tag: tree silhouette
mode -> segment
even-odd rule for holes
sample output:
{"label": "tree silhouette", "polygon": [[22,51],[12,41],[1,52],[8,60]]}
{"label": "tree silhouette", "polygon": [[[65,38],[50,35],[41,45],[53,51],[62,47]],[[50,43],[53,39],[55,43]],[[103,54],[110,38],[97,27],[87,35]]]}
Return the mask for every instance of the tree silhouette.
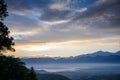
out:
{"label": "tree silhouette", "polygon": [[0,57],[0,80],[28,80],[26,79],[27,77],[28,72],[29,74],[29,69],[26,68],[24,63],[19,60],[21,59],[16,58],[11,57],[13,56],[6,56],[1,54]]}
{"label": "tree silhouette", "polygon": [[27,76],[28,76],[27,79],[28,80],[37,80],[37,76],[36,75],[33,67],[31,67],[31,68]]}
{"label": "tree silhouette", "polygon": [[9,30],[7,26],[5,25],[4,25],[3,21],[6,16],[8,16],[7,7],[4,1],[5,0],[0,0],[0,80],[37,80],[37,78],[33,68],[30,69],[32,70],[27,69],[27,67],[25,67],[25,63],[20,60],[19,58],[15,58],[12,56],[6,56],[1,53],[5,52],[9,50],[10,51],[15,51],[15,49],[11,46],[14,45],[13,38],[9,36],[10,31]]}
{"label": "tree silhouette", "polygon": [[30,70],[25,67],[25,63],[20,60],[19,58],[15,58],[12,56],[6,56],[2,54],[0,54],[0,80],[37,80],[37,77],[33,68],[30,69]]}
{"label": "tree silhouette", "polygon": [[11,36],[10,38],[9,35],[10,31],[9,31],[7,26],[3,24],[5,23],[2,22],[6,16],[8,16],[7,8],[5,7],[7,7],[4,1],[5,0],[0,0],[0,53],[4,52],[8,50],[12,51],[16,51],[14,50],[16,49],[12,48],[12,45],[14,45],[13,39],[14,40]]}
{"label": "tree silhouette", "polygon": [[4,1],[5,0],[0,0],[0,20],[3,20],[4,18],[4,17],[8,16],[7,7]]}

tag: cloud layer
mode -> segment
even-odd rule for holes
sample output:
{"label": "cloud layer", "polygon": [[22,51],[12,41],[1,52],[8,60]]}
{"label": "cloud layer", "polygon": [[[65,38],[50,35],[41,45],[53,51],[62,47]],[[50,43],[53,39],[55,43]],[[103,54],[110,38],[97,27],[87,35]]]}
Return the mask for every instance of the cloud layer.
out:
{"label": "cloud layer", "polygon": [[[115,38],[117,43],[118,42],[120,41],[120,1],[118,0],[111,0],[113,1],[107,0],[6,0],[6,1],[8,5],[9,16],[7,18],[5,22],[9,27],[12,33],[12,34],[18,43],[31,43],[35,42],[39,43],[43,43],[60,42],[71,41],[75,40],[76,41],[81,40],[79,41],[90,40],[98,40],[99,43],[99,39],[106,39],[107,41],[114,38]],[[117,36],[117,40],[116,38]]]}

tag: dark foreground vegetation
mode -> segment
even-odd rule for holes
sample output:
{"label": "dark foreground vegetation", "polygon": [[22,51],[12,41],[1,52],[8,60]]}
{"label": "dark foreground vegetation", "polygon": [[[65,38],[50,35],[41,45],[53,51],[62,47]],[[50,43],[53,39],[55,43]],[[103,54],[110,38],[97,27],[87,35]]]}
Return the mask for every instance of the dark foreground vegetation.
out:
{"label": "dark foreground vegetation", "polygon": [[5,56],[1,54],[0,57],[0,80],[37,80],[37,78],[33,68],[30,69],[30,70],[26,68],[24,63],[20,61],[20,59],[19,58],[15,58],[11,56]]}

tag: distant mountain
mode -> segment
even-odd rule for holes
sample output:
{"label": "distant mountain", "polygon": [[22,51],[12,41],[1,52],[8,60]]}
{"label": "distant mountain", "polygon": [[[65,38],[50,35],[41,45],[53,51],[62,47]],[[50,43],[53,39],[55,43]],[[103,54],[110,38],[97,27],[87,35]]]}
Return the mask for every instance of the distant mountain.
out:
{"label": "distant mountain", "polygon": [[54,58],[51,58],[48,57],[44,58],[21,58],[22,61],[26,63],[55,63],[56,62]]}
{"label": "distant mountain", "polygon": [[96,52],[83,55],[75,56],[78,57],[85,57],[92,56],[90,57],[103,56],[108,56],[115,55],[113,56],[117,55],[120,55],[120,51],[116,52],[117,53],[107,52],[102,51],[98,51]]}
{"label": "distant mountain", "polygon": [[106,62],[107,64],[107,62],[112,63],[120,63],[120,51],[119,51],[115,53],[107,52],[100,51],[92,53],[89,54],[81,55],[73,57],[64,58],[64,57],[50,58],[49,57],[43,58],[21,58],[21,60],[27,63],[38,63],[36,64],[43,63],[95,63],[99,62],[104,63]]}
{"label": "distant mountain", "polygon": [[85,55],[86,56],[105,56],[116,55],[114,53],[108,52],[99,51],[97,52]]}

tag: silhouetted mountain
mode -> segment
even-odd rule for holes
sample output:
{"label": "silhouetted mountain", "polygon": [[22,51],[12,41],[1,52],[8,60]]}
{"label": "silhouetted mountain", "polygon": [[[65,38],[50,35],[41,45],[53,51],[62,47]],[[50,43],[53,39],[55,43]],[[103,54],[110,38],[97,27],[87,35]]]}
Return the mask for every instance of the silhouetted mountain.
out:
{"label": "silhouetted mountain", "polygon": [[50,58],[49,57],[43,58],[22,58],[22,62],[23,61],[27,63],[85,63],[86,61],[86,63],[90,62],[95,63],[95,62],[99,62],[106,63],[104,62],[115,63],[120,63],[120,51],[119,51],[115,53],[108,52],[98,51],[98,52],[87,54],[77,56],[73,57],[69,57],[65,58],[64,57]]}

